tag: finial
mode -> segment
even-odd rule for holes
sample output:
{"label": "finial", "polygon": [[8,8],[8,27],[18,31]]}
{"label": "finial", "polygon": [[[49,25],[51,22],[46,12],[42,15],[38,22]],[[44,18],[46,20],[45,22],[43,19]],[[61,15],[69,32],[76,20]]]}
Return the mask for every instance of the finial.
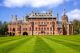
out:
{"label": "finial", "polygon": [[11,15],[12,17],[12,21],[14,21],[12,22],[17,21],[17,15]]}
{"label": "finial", "polygon": [[32,12],[33,13],[36,11],[33,9]]}
{"label": "finial", "polygon": [[52,16],[52,9],[49,10],[49,15]]}
{"label": "finial", "polygon": [[26,20],[25,15],[23,18],[24,23]]}
{"label": "finial", "polygon": [[15,18],[17,18],[17,15],[15,15]]}
{"label": "finial", "polygon": [[57,18],[59,21],[59,13],[57,11]]}
{"label": "finial", "polygon": [[63,15],[66,15],[66,9],[63,10]]}
{"label": "finial", "polygon": [[12,18],[17,18],[17,15],[11,15]]}
{"label": "finial", "polygon": [[52,13],[52,9],[49,9],[49,12]]}
{"label": "finial", "polygon": [[59,15],[58,11],[57,13],[57,17]]}

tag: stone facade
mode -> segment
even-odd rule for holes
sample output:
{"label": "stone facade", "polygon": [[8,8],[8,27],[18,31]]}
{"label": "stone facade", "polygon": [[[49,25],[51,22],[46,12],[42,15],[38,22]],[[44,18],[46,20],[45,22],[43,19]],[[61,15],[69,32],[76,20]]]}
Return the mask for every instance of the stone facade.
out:
{"label": "stone facade", "polygon": [[50,12],[42,13],[38,13],[32,12],[30,15],[26,16],[25,17],[23,20],[19,20],[18,21],[17,16],[12,16],[13,19],[12,20],[8,25],[8,31],[9,35],[17,35],[15,36],[24,35],[69,35],[73,34],[73,26],[70,22],[69,24],[68,17],[65,13],[64,13],[62,17],[61,16],[62,20],[63,21],[58,21],[57,18],[57,16],[53,16],[52,11],[48,11]]}

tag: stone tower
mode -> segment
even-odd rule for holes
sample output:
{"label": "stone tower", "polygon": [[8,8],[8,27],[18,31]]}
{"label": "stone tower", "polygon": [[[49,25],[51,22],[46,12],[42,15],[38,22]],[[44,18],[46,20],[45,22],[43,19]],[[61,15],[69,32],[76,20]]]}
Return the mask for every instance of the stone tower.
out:
{"label": "stone tower", "polygon": [[68,16],[66,14],[65,8],[64,10],[62,18],[62,22],[63,30],[63,35],[67,35],[67,30],[68,26],[67,28],[68,24]]}

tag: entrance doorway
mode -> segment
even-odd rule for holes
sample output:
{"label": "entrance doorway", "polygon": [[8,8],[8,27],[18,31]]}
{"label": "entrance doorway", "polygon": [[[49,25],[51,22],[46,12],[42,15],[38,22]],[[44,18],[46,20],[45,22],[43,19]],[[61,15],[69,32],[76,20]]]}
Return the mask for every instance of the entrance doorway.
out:
{"label": "entrance doorway", "polygon": [[28,33],[27,32],[23,32],[23,35],[28,35]]}
{"label": "entrance doorway", "polygon": [[44,35],[45,35],[45,31],[41,31],[41,34]]}

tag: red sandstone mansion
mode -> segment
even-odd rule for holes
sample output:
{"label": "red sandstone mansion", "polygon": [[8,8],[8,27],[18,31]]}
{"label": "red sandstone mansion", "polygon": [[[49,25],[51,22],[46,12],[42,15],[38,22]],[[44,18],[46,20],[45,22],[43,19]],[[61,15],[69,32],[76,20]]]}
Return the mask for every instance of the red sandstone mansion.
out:
{"label": "red sandstone mansion", "polygon": [[65,13],[64,11],[62,18],[61,16],[61,21],[58,21],[58,16],[54,16],[51,10],[49,12],[43,13],[39,13],[33,12],[30,14],[26,16],[25,17],[23,20],[19,20],[18,21],[17,16],[13,16],[11,21],[8,25],[8,31],[9,35],[17,35],[15,36],[24,35],[69,35],[73,34],[73,26],[70,22],[69,24],[68,17]]}

